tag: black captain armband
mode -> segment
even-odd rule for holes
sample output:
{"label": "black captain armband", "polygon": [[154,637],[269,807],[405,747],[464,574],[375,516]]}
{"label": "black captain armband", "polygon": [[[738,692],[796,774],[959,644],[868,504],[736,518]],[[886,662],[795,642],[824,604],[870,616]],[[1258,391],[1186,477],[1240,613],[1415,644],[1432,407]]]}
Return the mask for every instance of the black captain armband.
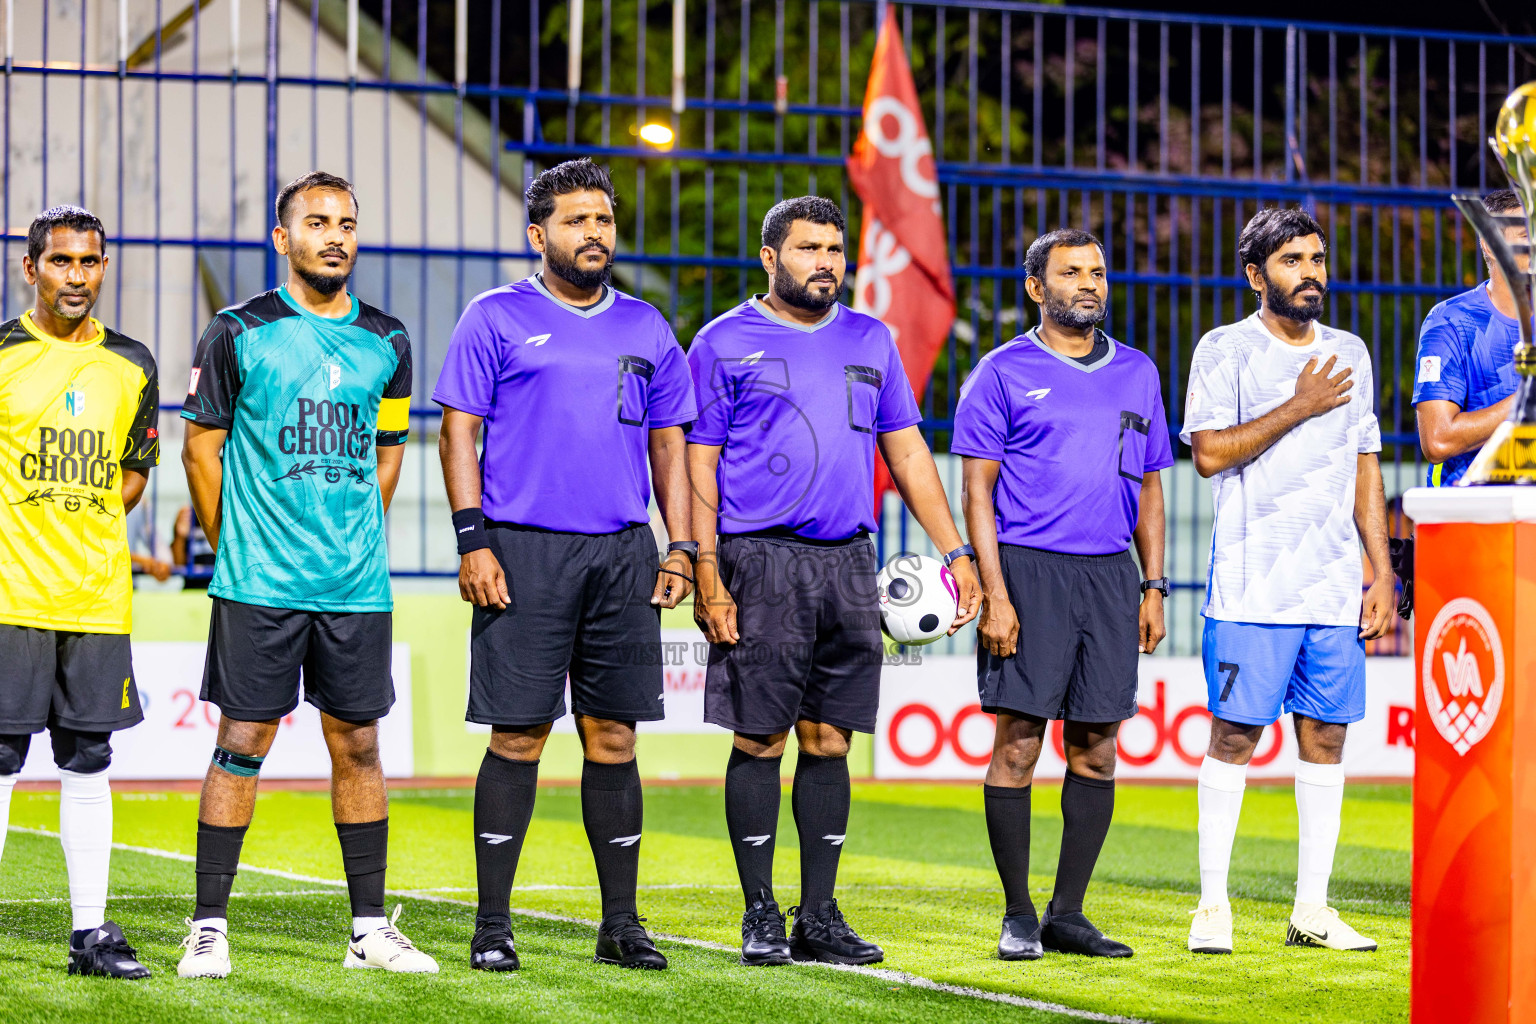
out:
{"label": "black captain armband", "polygon": [[489,547],[488,535],[486,530],[484,513],[480,507],[462,509],[451,514],[456,536],[457,551],[462,556],[473,551]]}

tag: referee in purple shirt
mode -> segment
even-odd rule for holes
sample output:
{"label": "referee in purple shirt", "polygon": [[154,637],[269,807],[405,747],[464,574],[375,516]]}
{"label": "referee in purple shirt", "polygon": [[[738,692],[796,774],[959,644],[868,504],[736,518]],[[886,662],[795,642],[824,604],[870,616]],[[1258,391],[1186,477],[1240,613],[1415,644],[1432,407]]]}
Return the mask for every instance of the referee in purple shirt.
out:
{"label": "referee in purple shirt", "polygon": [[[984,788],[987,827],[1007,902],[997,953],[1004,960],[1038,959],[1045,949],[1096,956],[1130,957],[1130,947],[1105,937],[1083,914],[1083,898],[1112,818],[1117,727],[1137,713],[1138,651],[1151,654],[1164,636],[1164,504],[1159,471],[1173,463],[1157,367],[1145,354],[1120,344],[1097,329],[1106,312],[1108,284],[1102,243],[1087,231],[1059,230],[1038,238],[1028,249],[1026,289],[1043,314],[1038,327],[987,354],[967,378],[957,408],[951,451],[962,456],[965,516],[985,592],[979,625],[978,678],[982,708],[996,715],[996,741]],[[1061,794],[1063,829],[1054,892],[1041,920],[1028,893],[1031,781],[1049,721],[1063,719],[1068,767]],[[1133,539],[1145,581],[1128,550]]]}
{"label": "referee in purple shirt", "polygon": [[[608,277],[615,239],[613,188],[605,170],[580,159],[541,172],[526,191],[529,244],[543,255],[541,273],[475,297],[454,332],[433,397],[444,409],[439,448],[461,559],[460,594],[473,604],[467,720],[492,726],[491,739],[476,782],[474,824],[479,902],[470,967],[498,971],[518,968],[508,909],[514,874],[535,801],[539,758],[554,721],[564,716],[566,680],[585,757],[581,782],[582,813],[600,884],[603,915],[596,946],[596,962],[653,970],[668,966],[636,916],[636,882],[642,826],[642,790],[635,759],[635,723],[664,718],[659,612],[686,597],[692,569],[684,427],[696,418],[692,384],[681,348],[656,307],[612,289]],[[651,479],[672,544],[660,569],[648,513]],[[483,458],[475,443],[484,425]]]}
{"label": "referee in purple shirt", "polygon": [[[968,548],[962,545],[936,467],[918,428],[920,414],[891,333],[880,321],[839,304],[845,274],[844,217],[837,204],[820,196],[783,200],[764,217],[760,256],[770,287],[703,327],[688,351],[700,414],[689,435],[688,456],[694,495],[693,528],[700,545],[695,617],[712,645],[706,677],[705,719],[735,732],[725,783],[726,819],[745,899],[741,961],[745,966],[787,963],[791,959],[862,965],[883,959],[881,948],[857,935],[840,913],[833,893],[851,805],[847,755],[852,733],[874,731],[883,656],[877,601],[877,561],[869,534],[877,528],[871,495],[876,447],[883,453],[898,491],[954,572],[960,588],[960,610],[951,632],[976,616],[980,592]],[[791,730],[800,747],[791,795],[801,854],[801,892],[791,939],[772,891],[772,869],[780,802],[780,765]]]}

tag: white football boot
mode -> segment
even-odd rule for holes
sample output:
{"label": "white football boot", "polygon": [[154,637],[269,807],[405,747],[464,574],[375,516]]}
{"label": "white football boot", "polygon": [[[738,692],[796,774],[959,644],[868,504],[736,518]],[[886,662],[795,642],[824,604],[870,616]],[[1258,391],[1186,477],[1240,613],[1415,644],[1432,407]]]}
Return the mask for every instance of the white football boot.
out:
{"label": "white football boot", "polygon": [[349,942],[343,964],[344,968],[375,969],[406,973],[437,973],[440,967],[432,957],[419,950],[395,926],[403,906],[398,904],[389,923]]}
{"label": "white football boot", "polygon": [[1297,902],[1294,907],[1288,924],[1286,946],[1310,946],[1341,950],[1369,952],[1377,950],[1377,943],[1359,933],[1341,920],[1336,910],[1323,904],[1309,904]]}
{"label": "white football boot", "polygon": [[225,978],[231,973],[232,967],[229,955],[227,936],[216,928],[208,927],[197,927],[190,918],[184,920],[191,933],[181,942],[184,952],[178,964],[177,973],[181,978]]}
{"label": "white football boot", "polygon": [[1233,923],[1230,903],[1202,905],[1190,912],[1193,918],[1189,931],[1188,946],[1190,952],[1209,954],[1231,954],[1233,950]]}

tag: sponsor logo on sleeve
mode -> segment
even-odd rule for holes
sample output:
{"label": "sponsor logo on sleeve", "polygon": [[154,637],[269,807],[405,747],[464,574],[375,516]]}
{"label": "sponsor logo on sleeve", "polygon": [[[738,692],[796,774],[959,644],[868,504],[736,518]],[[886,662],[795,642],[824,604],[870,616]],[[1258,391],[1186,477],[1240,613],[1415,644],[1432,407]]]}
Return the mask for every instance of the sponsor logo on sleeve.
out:
{"label": "sponsor logo on sleeve", "polygon": [[1437,356],[1425,356],[1420,359],[1418,381],[1420,383],[1435,383],[1441,381],[1441,358]]}

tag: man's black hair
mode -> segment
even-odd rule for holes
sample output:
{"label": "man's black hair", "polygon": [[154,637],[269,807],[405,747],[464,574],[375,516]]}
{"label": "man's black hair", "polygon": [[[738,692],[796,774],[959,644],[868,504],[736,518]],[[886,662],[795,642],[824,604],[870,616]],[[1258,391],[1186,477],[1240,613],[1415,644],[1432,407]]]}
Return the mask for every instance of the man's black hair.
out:
{"label": "man's black hair", "polygon": [[293,198],[302,192],[311,189],[322,189],[347,192],[352,201],[355,211],[359,208],[354,187],[349,181],[339,176],[321,171],[313,171],[290,182],[281,189],[276,199],[275,210],[278,226],[286,226]]}
{"label": "man's black hair", "polygon": [[615,192],[607,170],[585,158],[560,163],[547,169],[534,178],[525,191],[526,216],[529,224],[544,224],[555,210],[556,197],[583,191],[601,191],[616,205]]}
{"label": "man's black hair", "polygon": [[793,223],[801,220],[816,224],[831,225],[846,236],[846,222],[843,212],[835,202],[824,197],[813,195],[784,199],[769,210],[762,223],[761,240],[763,246],[779,251]]}
{"label": "man's black hair", "polygon": [[69,205],[60,205],[48,209],[36,217],[28,229],[27,256],[35,265],[50,242],[52,231],[56,228],[68,228],[83,232],[95,231],[101,240],[103,255],[105,251],[105,231],[101,220],[93,213],[80,207]]}
{"label": "man's black hair", "polygon": [[1518,195],[1511,189],[1500,189],[1492,192],[1483,197],[1482,203],[1486,211],[1493,214],[1501,214],[1522,211],[1522,204]]}
{"label": "man's black hair", "polygon": [[1062,247],[1075,248],[1091,245],[1096,246],[1103,256],[1104,247],[1100,239],[1088,231],[1077,229],[1058,229],[1040,236],[1033,241],[1026,252],[1024,264],[1028,277],[1033,277],[1044,282],[1050,254],[1054,249]]}
{"label": "man's black hair", "polygon": [[1316,234],[1321,240],[1325,254],[1327,250],[1327,236],[1320,224],[1306,210],[1298,208],[1268,208],[1258,211],[1243,229],[1238,244],[1239,263],[1243,267],[1254,265],[1263,270],[1269,258],[1291,239]]}

